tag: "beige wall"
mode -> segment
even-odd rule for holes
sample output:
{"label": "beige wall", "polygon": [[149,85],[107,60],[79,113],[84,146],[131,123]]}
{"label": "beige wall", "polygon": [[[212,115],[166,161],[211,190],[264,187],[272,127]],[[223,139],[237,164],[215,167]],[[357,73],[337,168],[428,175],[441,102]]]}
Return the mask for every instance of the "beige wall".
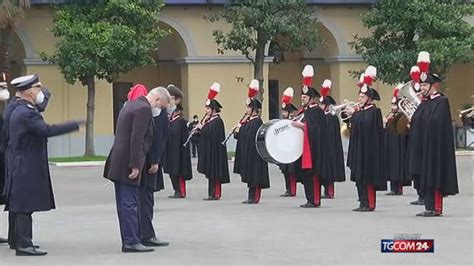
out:
{"label": "beige wall", "polygon": [[[222,91],[217,99],[225,106],[222,113],[228,131],[243,114],[248,82],[253,78],[253,67],[237,52],[227,52],[223,55],[219,55],[212,34],[213,29],[219,28],[227,31],[228,26],[223,23],[209,23],[201,18],[208,12],[214,12],[221,7],[213,8],[189,6],[184,7],[174,6],[165,8],[161,15],[163,26],[171,32],[160,42],[157,57],[160,61],[158,67],[146,67],[134,70],[121,76],[117,81],[126,81],[145,84],[149,88],[172,83],[181,87],[187,96],[184,102],[185,113],[202,115],[204,102],[210,85],[215,81],[222,83]],[[355,34],[365,35],[369,32],[362,27],[361,17],[368,9],[364,7],[320,7],[314,12],[320,22],[318,28],[321,35],[327,42],[315,51],[285,55],[286,61],[279,64],[266,64],[264,73],[265,82],[271,79],[279,80],[280,95],[286,87],[291,86],[296,90],[294,104],[299,105],[299,95],[301,83],[301,71],[305,64],[312,64],[315,68],[314,87],[319,88],[324,79],[329,78],[333,81],[332,95],[339,101],[345,99],[356,100],[357,94],[356,80],[349,75],[349,70],[361,70],[367,66],[348,45]],[[55,66],[42,64],[36,52],[43,51],[50,53],[54,51],[54,38],[47,30],[52,27],[53,10],[46,6],[32,8],[27,11],[25,23],[17,30],[17,35],[13,40],[13,59],[16,63],[12,66],[13,74],[39,73],[43,82],[53,91],[53,98],[44,116],[48,122],[55,123],[73,119],[84,118],[86,114],[86,89],[79,84],[69,85],[64,81],[60,72]],[[447,93],[450,98],[453,117],[457,118],[455,111],[465,103],[473,102],[472,78],[474,74],[473,64],[457,64],[447,76]],[[113,134],[112,85],[98,80],[96,100],[96,135],[111,138]],[[381,94],[382,100],[379,105],[385,113],[389,110],[392,88],[377,82],[375,86]],[[268,118],[268,101],[264,101],[264,118]],[[85,132],[81,131],[72,136],[82,137]],[[244,79],[239,84],[236,77]]]}

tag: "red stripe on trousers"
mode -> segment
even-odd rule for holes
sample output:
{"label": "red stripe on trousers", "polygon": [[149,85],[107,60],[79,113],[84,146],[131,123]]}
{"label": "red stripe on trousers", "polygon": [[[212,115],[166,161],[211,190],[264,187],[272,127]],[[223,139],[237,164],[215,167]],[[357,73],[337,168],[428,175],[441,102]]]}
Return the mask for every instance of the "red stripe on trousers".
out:
{"label": "red stripe on trousers", "polygon": [[367,185],[368,203],[370,209],[375,209],[376,205],[376,192],[374,186],[369,184],[370,185]]}
{"label": "red stripe on trousers", "polygon": [[290,194],[293,196],[297,195],[296,194],[297,187],[296,176],[294,175],[289,175],[290,190]]}
{"label": "red stripe on trousers", "polygon": [[313,183],[314,199],[314,203],[317,207],[318,206],[320,205],[321,195],[321,186],[319,176],[313,176]]}
{"label": "red stripe on trousers", "polygon": [[255,203],[259,203],[261,196],[261,187],[259,186],[257,186],[255,190],[254,201]]}
{"label": "red stripe on trousers", "polygon": [[304,140],[303,145],[302,164],[302,169],[312,169],[313,167],[312,162],[312,158],[310,145],[308,127],[306,121],[304,124]]}
{"label": "red stripe on trousers", "polygon": [[215,184],[214,188],[215,196],[216,199],[220,199],[221,197],[221,184],[220,180],[215,180]]}
{"label": "red stripe on trousers", "polygon": [[328,197],[333,198],[334,198],[335,191],[334,187],[334,183],[332,183],[328,185],[327,189]]}
{"label": "red stripe on trousers", "polygon": [[443,196],[440,190],[435,190],[434,196],[435,210],[436,214],[442,214],[443,204]]}
{"label": "red stripe on trousers", "polygon": [[184,177],[179,177],[180,185],[180,191],[181,195],[179,196],[183,197],[186,197],[186,183],[184,179]]}

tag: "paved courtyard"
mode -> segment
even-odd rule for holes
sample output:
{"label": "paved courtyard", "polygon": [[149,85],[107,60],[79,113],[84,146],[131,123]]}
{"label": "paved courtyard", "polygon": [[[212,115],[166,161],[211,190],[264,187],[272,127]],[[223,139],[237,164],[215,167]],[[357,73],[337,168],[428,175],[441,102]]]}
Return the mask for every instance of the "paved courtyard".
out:
{"label": "paved courtyard", "polygon": [[[444,217],[432,218],[414,217],[424,208],[407,204],[417,197],[413,188],[406,188],[404,196],[385,196],[383,191],[378,193],[377,211],[370,213],[357,213],[350,210],[357,206],[355,186],[351,181],[336,185],[336,198],[322,201],[322,207],[317,209],[304,209],[297,207],[305,202],[302,185],[298,185],[298,195],[295,199],[278,197],[283,191],[283,179],[276,166],[271,166],[271,189],[264,190],[261,205],[244,205],[239,203],[246,198],[247,190],[237,175],[232,175],[232,183],[223,186],[223,200],[215,202],[202,201],[207,191],[206,178],[196,173],[193,180],[188,183],[188,199],[167,199],[172,192],[169,180],[166,175],[166,190],[156,194],[155,223],[159,237],[171,241],[171,246],[156,249],[152,254],[122,254],[112,185],[104,186],[106,182],[101,176],[103,167],[51,167],[52,171],[57,210],[49,212],[34,214],[34,241],[50,253],[44,257],[18,257],[5,245],[0,245],[0,266],[13,265],[281,265],[384,264],[473,265],[473,206],[474,156],[457,156],[460,194],[446,198],[444,202]],[[402,233],[415,233],[426,239],[435,239],[435,252],[430,254],[406,254],[380,253],[380,240]],[[6,236],[7,213],[0,213],[0,235]]]}

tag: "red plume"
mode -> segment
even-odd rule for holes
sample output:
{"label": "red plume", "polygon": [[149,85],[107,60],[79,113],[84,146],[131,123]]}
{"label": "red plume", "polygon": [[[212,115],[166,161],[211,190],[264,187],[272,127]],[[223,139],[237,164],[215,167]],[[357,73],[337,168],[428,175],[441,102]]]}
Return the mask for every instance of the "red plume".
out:
{"label": "red plume", "polygon": [[327,79],[323,82],[320,92],[321,96],[325,97],[329,95],[332,84],[331,80]]}
{"label": "red plume", "polygon": [[416,83],[419,83],[420,81],[420,68],[417,66],[413,66],[410,71],[410,76],[412,80]]}
{"label": "red plume", "polygon": [[292,101],[294,94],[294,89],[292,87],[288,87],[284,92],[281,101],[282,101],[282,105],[288,105]]}
{"label": "red plume", "polygon": [[255,79],[254,79],[250,82],[248,90],[248,98],[254,98],[257,94],[259,91],[259,81]]}
{"label": "red plume", "polygon": [[366,70],[364,74],[364,81],[362,82],[368,86],[372,86],[373,81],[375,80],[377,71],[375,67],[369,65]]}
{"label": "red plume", "polygon": [[208,97],[209,100],[213,100],[216,97],[220,90],[221,85],[219,83],[215,82],[211,85],[211,86],[209,90]]}
{"label": "red plume", "polygon": [[303,85],[309,87],[312,85],[314,74],[314,68],[310,65],[306,65],[303,70],[302,72],[303,78]]}
{"label": "red plume", "polygon": [[425,51],[421,51],[418,55],[417,64],[421,72],[428,72],[430,64],[430,55],[429,53]]}

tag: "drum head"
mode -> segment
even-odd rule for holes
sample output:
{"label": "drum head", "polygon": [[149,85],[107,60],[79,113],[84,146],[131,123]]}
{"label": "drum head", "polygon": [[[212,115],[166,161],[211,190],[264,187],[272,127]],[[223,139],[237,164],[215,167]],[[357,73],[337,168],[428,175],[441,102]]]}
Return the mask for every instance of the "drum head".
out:
{"label": "drum head", "polygon": [[[302,156],[303,149],[303,142],[304,134],[303,130],[296,128],[290,124],[294,121],[288,120],[271,120],[261,126],[256,136],[257,150],[263,159],[269,162],[274,163],[287,164],[295,161]],[[260,145],[257,143],[262,141],[264,141],[264,145]],[[262,138],[263,133],[265,135],[264,140]]]}

